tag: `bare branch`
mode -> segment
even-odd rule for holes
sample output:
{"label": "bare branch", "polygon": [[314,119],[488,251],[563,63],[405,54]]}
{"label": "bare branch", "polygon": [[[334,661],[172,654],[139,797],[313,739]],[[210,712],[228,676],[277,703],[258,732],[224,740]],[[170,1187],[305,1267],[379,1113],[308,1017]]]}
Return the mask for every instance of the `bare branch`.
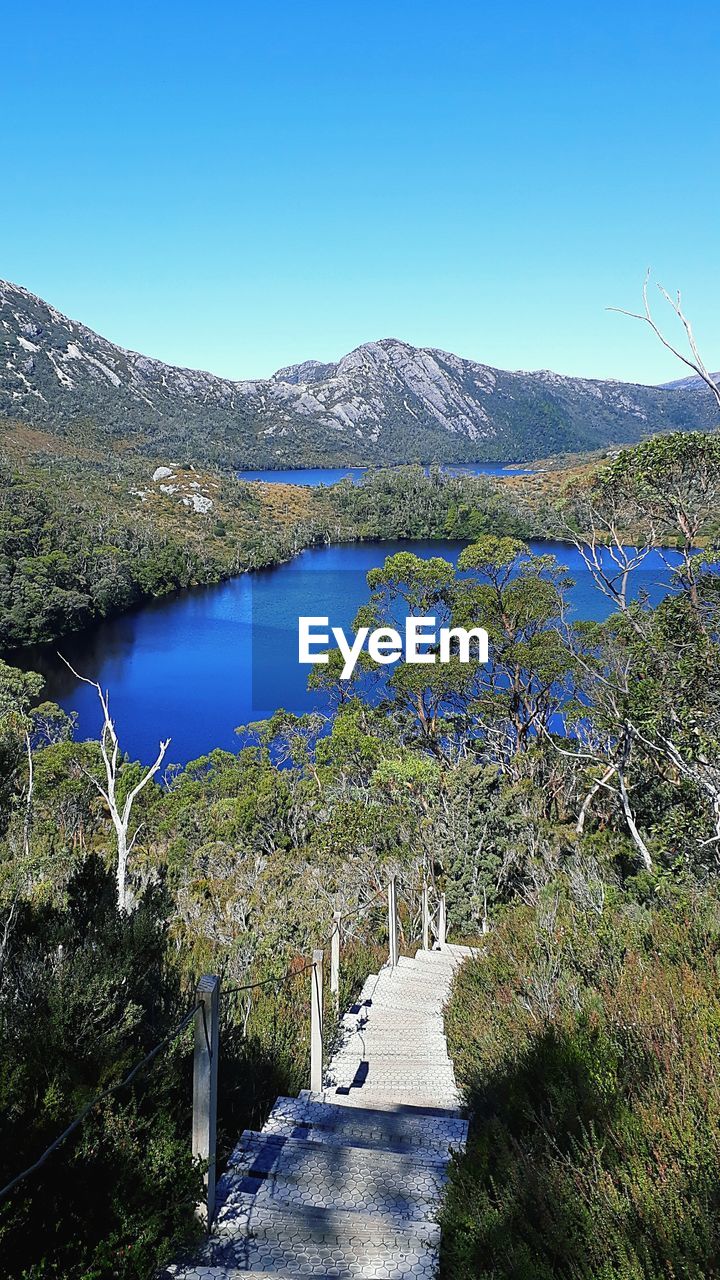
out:
{"label": "bare branch", "polygon": [[685,355],[669,341],[653,318],[648,298],[648,285],[651,272],[648,268],[643,286],[644,313],[637,313],[617,307],[607,307],[608,310],[637,319],[648,324],[663,346],[670,351],[673,355],[694,372],[711,391],[720,407],[720,386],[708,371],[699,353],[690,322],[681,309],[681,296],[679,290],[674,300],[662,285],[658,284],[659,291],[671,307],[683,326],[690,346],[691,358]]}

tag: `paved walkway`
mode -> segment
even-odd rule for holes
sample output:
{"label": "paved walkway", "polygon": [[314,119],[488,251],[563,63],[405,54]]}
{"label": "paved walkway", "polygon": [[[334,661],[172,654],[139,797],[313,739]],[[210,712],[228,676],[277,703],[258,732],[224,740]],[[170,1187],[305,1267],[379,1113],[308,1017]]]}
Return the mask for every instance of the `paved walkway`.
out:
{"label": "paved walkway", "polygon": [[402,958],[396,970],[386,968],[367,979],[357,1004],[342,1018],[343,1042],[328,1067],[323,1094],[278,1099],[261,1133],[245,1131],[218,1186],[218,1211],[211,1235],[197,1259],[190,1265],[170,1267],[165,1274],[175,1280],[232,1280],[249,1272],[257,1280],[312,1276],[320,1280],[431,1280],[436,1275],[440,1229],[436,1220],[451,1149],[463,1148],[467,1132],[443,1031],[442,1013],[454,970],[470,949],[451,945],[439,951],[419,951],[413,960]]}

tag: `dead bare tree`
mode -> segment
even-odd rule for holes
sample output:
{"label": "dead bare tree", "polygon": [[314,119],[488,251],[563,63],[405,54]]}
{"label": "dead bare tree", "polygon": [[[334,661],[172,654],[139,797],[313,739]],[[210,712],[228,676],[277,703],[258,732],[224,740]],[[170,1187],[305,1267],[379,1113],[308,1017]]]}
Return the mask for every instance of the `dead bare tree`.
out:
{"label": "dead bare tree", "polygon": [[83,766],[82,770],[96,788],[107,806],[115,830],[117,847],[116,883],[117,887],[117,904],[120,911],[127,910],[128,901],[127,882],[127,864],[140,829],[136,828],[131,837],[129,831],[133,806],[137,798],[150,781],[154,778],[160,768],[171,740],[161,741],[156,759],[122,801],[118,798],[118,784],[122,760],[118,737],[109,709],[109,693],[103,691],[99,683],[79,674],[63,656],[58,654],[75,678],[96,690],[103,715],[103,723],[100,738],[100,750],[105,772],[105,785]]}
{"label": "dead bare tree", "polygon": [[650,269],[648,269],[643,286],[643,300],[644,308],[642,313],[637,313],[617,307],[609,307],[608,310],[629,316],[648,324],[661,343],[684,364],[694,372],[711,391],[720,407],[720,385],[708,370],[700,354],[690,321],[683,311],[681,295],[679,289],[674,298],[670,294],[662,285],[658,284],[659,292],[670,306],[683,327],[687,338],[690,356],[683,354],[665,335],[653,317],[648,297],[648,288],[650,277]]}

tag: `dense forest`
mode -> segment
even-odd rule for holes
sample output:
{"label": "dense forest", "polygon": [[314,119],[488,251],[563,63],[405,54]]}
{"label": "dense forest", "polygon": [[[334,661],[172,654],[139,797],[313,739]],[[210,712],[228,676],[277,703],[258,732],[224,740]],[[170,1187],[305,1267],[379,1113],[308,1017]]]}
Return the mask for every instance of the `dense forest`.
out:
{"label": "dense forest", "polygon": [[[0,1246],[7,1271],[26,1280],[149,1277],[197,1231],[193,1210],[202,1172],[189,1159],[189,1029],[182,1030],[198,974],[213,969],[231,985],[300,970],[311,948],[326,938],[333,909],[368,908],[350,934],[342,997],[346,1000],[385,942],[383,913],[370,905],[391,872],[401,880],[403,944],[418,938],[415,908],[423,877],[446,893],[453,938],[478,942],[482,953],[461,971],[446,1018],[451,1047],[473,1116],[469,1151],[456,1161],[444,1208],[442,1273],[452,1280],[547,1277],[629,1280],[720,1275],[720,1094],[718,1087],[720,627],[716,551],[720,442],[712,435],[659,437],[582,471],[576,483],[531,489],[410,472],[371,474],[365,485],[280,499],[289,509],[270,513],[257,493],[231,481],[205,520],[217,548],[273,519],[279,555],[314,537],[454,535],[468,540],[458,567],[403,551],[370,572],[362,621],[379,625],[398,609],[489,630],[492,665],[397,666],[384,684],[363,668],[354,682],[340,682],[335,660],[312,673],[325,710],[299,718],[283,712],[248,729],[236,752],[215,751],[181,770],[161,771],[136,793],[126,868],[109,809],[101,743],[75,741],[66,715],[42,700],[41,678],[0,666],[0,1030],[0,1184],[29,1166],[97,1092],[119,1085],[137,1061],[167,1037],[161,1056],[101,1102],[60,1149],[0,1201]],[[82,590],[84,618],[151,592],[227,571],[227,560],[174,541],[176,494],[144,502],[146,522],[97,519],[125,483],[101,470],[85,503],[62,505],[41,481],[41,465],[8,479],[2,517],[5,573],[20,572],[25,585],[11,635],[26,638],[39,598],[55,600],[43,636],[82,608],[61,594]],[[224,1004],[220,1146],[225,1153],[248,1118],[259,1119],[275,1094],[304,1084],[308,1049],[290,983]],[[543,530],[575,539],[613,612],[605,623],[568,623],[568,574],[555,556],[531,554],[524,539]],[[656,608],[631,588],[648,549],[672,545],[668,594]],[[144,768],[123,756],[120,723],[116,794],[120,804],[144,781]]]}

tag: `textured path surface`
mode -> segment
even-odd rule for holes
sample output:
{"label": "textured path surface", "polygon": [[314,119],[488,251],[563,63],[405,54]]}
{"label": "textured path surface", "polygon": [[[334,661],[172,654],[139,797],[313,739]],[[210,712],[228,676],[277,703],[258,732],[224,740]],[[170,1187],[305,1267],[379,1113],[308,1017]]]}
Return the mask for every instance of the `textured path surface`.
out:
{"label": "textured path surface", "polygon": [[448,945],[439,951],[423,952],[367,979],[356,1005],[342,1018],[343,1040],[327,1069],[323,1094],[278,1099],[261,1133],[245,1131],[218,1186],[218,1212],[209,1240],[192,1263],[170,1267],[164,1275],[180,1280],[229,1280],[249,1273],[259,1280],[309,1276],[347,1280],[431,1280],[436,1275],[440,1229],[436,1222],[451,1149],[463,1148],[467,1130],[444,1038],[442,1012],[455,968],[470,949]]}

